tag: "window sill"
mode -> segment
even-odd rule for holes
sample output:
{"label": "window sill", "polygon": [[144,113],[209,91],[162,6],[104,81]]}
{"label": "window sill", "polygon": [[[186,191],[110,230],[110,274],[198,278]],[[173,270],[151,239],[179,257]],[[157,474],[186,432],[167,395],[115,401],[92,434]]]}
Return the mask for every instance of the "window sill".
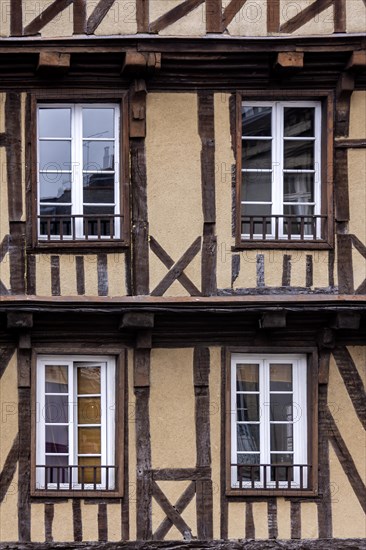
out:
{"label": "window sill", "polygon": [[226,496],[235,499],[235,497],[269,497],[273,496],[294,497],[306,497],[313,498],[318,495],[317,491],[310,489],[306,490],[294,489],[274,489],[230,489],[226,491]]}
{"label": "window sill", "polygon": [[333,249],[333,245],[329,242],[325,241],[312,241],[306,242],[302,241],[300,242],[284,240],[282,241],[275,241],[251,240],[245,241],[241,240],[232,247],[232,251],[235,251],[249,249],[289,249],[322,250],[329,250]]}
{"label": "window sill", "polygon": [[68,242],[62,241],[40,241],[31,246],[27,249],[28,253],[36,253],[54,251],[65,251],[76,250],[81,253],[84,252],[92,252],[101,249],[105,252],[112,251],[113,253],[117,249],[127,249],[129,246],[129,242],[120,240],[108,241],[91,241],[82,240],[78,241],[72,241]]}
{"label": "window sill", "polygon": [[80,490],[76,489],[74,490],[35,490],[31,491],[30,495],[31,497],[50,498],[66,498],[73,497],[84,498],[88,497],[97,498],[119,498],[123,497],[123,491],[113,490],[108,491],[104,490]]}

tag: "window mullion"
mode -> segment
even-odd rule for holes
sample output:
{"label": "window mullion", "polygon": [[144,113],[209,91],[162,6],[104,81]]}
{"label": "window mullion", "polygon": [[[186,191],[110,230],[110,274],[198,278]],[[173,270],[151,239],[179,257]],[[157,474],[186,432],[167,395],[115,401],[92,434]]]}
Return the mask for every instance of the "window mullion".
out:
{"label": "window mullion", "polygon": [[[77,423],[75,420],[75,415],[77,418],[77,413],[76,409],[77,405],[76,392],[76,371],[74,368],[72,361],[68,366],[68,375],[69,385],[68,390],[69,394],[69,465],[72,466],[77,464],[76,450],[77,432]],[[71,481],[72,487],[77,480],[77,469],[71,468]]]}
{"label": "window mullion", "polygon": [[73,197],[72,213],[78,216],[75,220],[75,227],[76,237],[81,238],[83,234],[83,220],[81,216],[83,215],[83,143],[82,138],[83,134],[82,129],[82,107],[79,105],[74,105],[73,108],[73,150],[74,181],[72,197]]}
{"label": "window mullion", "polygon": [[[261,413],[260,432],[260,464],[268,464],[269,455],[269,407],[268,388],[267,375],[267,365],[265,360],[260,360],[260,376],[259,380],[260,384],[260,409]],[[261,470],[261,480],[263,484],[263,471]],[[267,480],[269,479],[267,471]]]}
{"label": "window mullion", "polygon": [[[236,389],[237,367],[236,361],[232,359],[231,370],[231,409],[230,413],[231,415],[231,428],[232,426],[231,435],[231,464],[237,464],[237,424],[236,419],[237,415],[236,408],[236,402],[237,398]],[[237,475],[237,467],[231,465],[231,473],[233,481],[234,486],[238,483]]]}

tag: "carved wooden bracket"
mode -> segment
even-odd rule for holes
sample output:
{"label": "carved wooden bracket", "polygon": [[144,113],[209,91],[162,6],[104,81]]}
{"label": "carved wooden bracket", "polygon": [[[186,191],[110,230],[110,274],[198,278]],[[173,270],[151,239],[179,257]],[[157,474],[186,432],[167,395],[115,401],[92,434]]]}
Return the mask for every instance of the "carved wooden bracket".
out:
{"label": "carved wooden bracket", "polygon": [[37,69],[37,73],[66,73],[70,68],[71,55],[66,53],[62,53],[55,51],[54,52],[48,51],[41,51],[39,54],[39,59]]}
{"label": "carved wooden bracket", "polygon": [[279,52],[277,55],[276,61],[274,65],[274,69],[280,71],[294,71],[301,70],[304,66],[304,52]]}
{"label": "carved wooden bracket", "polygon": [[125,58],[122,67],[122,73],[135,74],[142,74],[151,73],[157,71],[161,69],[161,53],[148,52],[126,51]]}
{"label": "carved wooden bracket", "polygon": [[141,138],[146,136],[146,98],[147,92],[145,79],[138,79],[140,80],[135,80],[130,89],[130,137],[135,138]]}
{"label": "carved wooden bracket", "polygon": [[348,71],[352,71],[365,70],[366,68],[366,50],[359,50],[353,52],[347,65],[346,66],[346,70]]}

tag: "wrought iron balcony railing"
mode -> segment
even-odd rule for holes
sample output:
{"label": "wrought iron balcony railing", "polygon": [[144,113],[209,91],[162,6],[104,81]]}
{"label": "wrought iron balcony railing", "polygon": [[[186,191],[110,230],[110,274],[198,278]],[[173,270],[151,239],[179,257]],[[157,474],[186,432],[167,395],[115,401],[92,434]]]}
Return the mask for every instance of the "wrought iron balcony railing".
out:
{"label": "wrought iron balcony railing", "polygon": [[326,237],[327,216],[317,215],[273,215],[263,216],[257,215],[249,216],[243,215],[241,218],[241,232],[243,240],[268,241],[275,240],[273,241],[283,240],[301,242],[324,242]]}
{"label": "wrought iron balcony railing", "polygon": [[312,468],[311,465],[299,464],[279,463],[281,464],[231,464],[232,470],[234,470],[234,476],[237,481],[235,487],[241,489],[250,489],[273,490],[277,489],[284,490],[305,490],[309,489],[309,482]]}
{"label": "wrought iron balcony railing", "polygon": [[113,214],[97,215],[92,214],[86,215],[55,215],[38,215],[38,239],[41,241],[62,241],[69,242],[82,240],[91,241],[114,241],[122,239],[123,215],[111,215]]}
{"label": "wrought iron balcony railing", "polygon": [[106,465],[84,465],[86,466],[76,465],[60,466],[36,465],[36,485],[38,490],[67,491],[101,491],[115,490],[116,481],[118,472],[118,466]]}

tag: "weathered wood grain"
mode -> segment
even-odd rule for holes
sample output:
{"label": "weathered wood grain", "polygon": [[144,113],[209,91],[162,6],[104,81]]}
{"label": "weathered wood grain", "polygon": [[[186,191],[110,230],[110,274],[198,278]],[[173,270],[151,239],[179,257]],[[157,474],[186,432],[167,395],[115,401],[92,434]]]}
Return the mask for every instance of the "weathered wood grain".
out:
{"label": "weathered wood grain", "polygon": [[206,3],[206,33],[222,33],[222,0],[206,0],[205,5]]}
{"label": "weathered wood grain", "polygon": [[16,349],[15,346],[2,346],[0,350],[0,381]]}
{"label": "weathered wood grain", "polygon": [[149,31],[149,0],[136,0],[136,9],[137,31],[139,33],[145,33]]}
{"label": "weathered wood grain", "polygon": [[107,541],[108,539],[108,534],[107,513],[107,507],[106,503],[99,503],[98,506],[98,541]]}
{"label": "weathered wood grain", "polygon": [[285,33],[291,34],[298,29],[304,25],[320,13],[329,7],[333,5],[333,0],[316,0],[316,1],[300,12],[283,24],[280,28],[280,32]]}
{"label": "weathered wood grain", "polygon": [[31,395],[30,388],[20,387],[18,390],[18,410],[19,432],[19,450],[18,483],[18,538],[19,542],[28,542],[31,540],[30,525],[30,515],[31,510],[30,499],[30,476],[31,444]]}
{"label": "weathered wood grain", "polygon": [[163,510],[168,518],[181,533],[185,540],[191,540],[192,536],[192,533],[190,528],[176,509],[170,502],[154,480],[152,483],[152,494],[156,501]]}
{"label": "weathered wood grain", "polygon": [[[227,427],[226,424],[228,420],[225,407],[224,405],[226,397],[226,373],[227,351],[225,347],[221,347],[220,384],[220,403],[221,401],[220,414],[220,463],[221,473],[226,472],[226,454],[228,450],[226,447],[226,431]],[[223,540],[228,538],[228,514],[229,516],[228,501],[226,495],[226,477],[223,473],[220,477],[220,536]]]}
{"label": "weathered wood grain", "polygon": [[[23,17],[23,0],[11,0],[10,23],[10,36],[21,36],[23,33],[23,25],[22,21]],[[6,16],[4,12],[3,17]]]}
{"label": "weathered wood grain", "polygon": [[276,539],[278,536],[277,512],[277,499],[273,497],[272,497],[268,499],[267,505],[268,527],[268,535],[270,539]]}
{"label": "weathered wood grain", "polygon": [[313,286],[313,258],[311,255],[307,255],[306,258],[306,287],[310,287],[309,288]]}
{"label": "weathered wood grain", "polygon": [[17,434],[14,439],[12,446],[9,451],[4,463],[3,468],[0,474],[0,503],[3,501],[10,486],[14,477],[17,465],[18,460],[19,448],[19,435]]}
{"label": "weathered wood grain", "polygon": [[245,538],[248,539],[254,539],[255,537],[255,528],[252,502],[247,501],[246,503],[245,514]]}
{"label": "weathered wood grain", "polygon": [[59,256],[51,256],[51,290],[52,296],[60,296],[61,292],[60,273],[60,260]]}
{"label": "weathered wood grain", "polygon": [[327,411],[328,387],[326,384],[319,385],[318,402],[318,422],[319,428],[318,451],[319,470],[318,477],[319,493],[321,497],[320,501],[317,503],[318,507],[318,531],[320,539],[331,539],[333,535],[332,530],[332,517],[331,494],[329,458],[329,441],[328,436],[329,432],[328,415]]}
{"label": "weathered wood grain", "polygon": [[87,16],[86,5],[86,0],[74,0],[73,5],[73,34],[86,34],[86,20]]}
{"label": "weathered wood grain", "polygon": [[205,2],[205,0],[185,0],[185,1],[161,16],[149,25],[149,29],[151,33],[158,33],[162,30],[171,25],[183,17],[187,15],[201,4]]}
{"label": "weathered wood grain", "polygon": [[[184,511],[193,498],[196,493],[196,487],[194,482],[191,482],[177,501],[174,506],[175,510],[180,514]],[[173,524],[172,520],[167,516],[161,523],[156,530],[153,535],[153,540],[160,541],[158,540],[163,540],[168,533]]]}
{"label": "weathered wood grain", "polygon": [[73,523],[73,531],[74,541],[79,542],[83,540],[83,528],[82,521],[81,506],[80,499],[74,498],[72,501]]}
{"label": "weathered wood grain", "polygon": [[73,3],[73,0],[55,0],[52,4],[48,5],[42,12],[25,27],[24,31],[24,35],[34,35],[40,32],[40,30],[56,17],[60,13],[65,9],[71,4]]}
{"label": "weathered wood grain", "polygon": [[267,2],[267,31],[271,33],[274,32],[279,32],[280,28],[280,0],[272,0],[269,2]]}
{"label": "weathered wood grain", "polygon": [[352,240],[349,234],[337,234],[338,254],[338,285],[340,294],[353,294],[354,292],[353,265],[352,260]]}
{"label": "weathered wood grain", "polygon": [[27,254],[26,261],[26,280],[27,290],[26,288],[27,295],[36,295],[36,256],[32,254]]}
{"label": "weathered wood grain", "polygon": [[99,253],[97,257],[97,264],[98,286],[98,296],[108,296],[108,267],[107,254],[103,253]]}
{"label": "weathered wood grain", "polygon": [[334,33],[343,33],[347,32],[347,25],[346,4],[346,0],[334,0]]}
{"label": "weathered wood grain", "polygon": [[153,480],[158,481],[185,481],[190,480],[194,481],[199,480],[211,480],[211,471],[209,467],[199,467],[197,468],[168,468],[156,469],[152,470],[152,476]]}
{"label": "weathered wood grain", "polygon": [[228,4],[227,4],[224,10],[222,18],[222,29],[227,29],[228,26],[232,21],[237,14],[242,8],[247,1],[248,0],[230,0],[232,1]]}
{"label": "weathered wood grain", "polygon": [[45,541],[48,542],[53,542],[53,536],[52,531],[54,516],[54,504],[52,503],[46,503],[44,509],[44,513],[45,535]]}
{"label": "weathered wood grain", "polygon": [[290,505],[291,515],[291,539],[301,539],[301,503],[297,501],[291,501]]}
{"label": "weathered wood grain", "polygon": [[75,260],[76,276],[76,280],[77,294],[80,295],[84,295],[85,293],[85,274],[84,257],[82,256],[76,256]]}
{"label": "weathered wood grain", "polygon": [[282,281],[282,286],[284,287],[291,286],[291,255],[285,254],[284,253],[283,260]]}
{"label": "weathered wood grain", "polygon": [[93,34],[102,21],[105,17],[112,6],[116,0],[100,0],[87,20],[86,31],[87,34]]}

